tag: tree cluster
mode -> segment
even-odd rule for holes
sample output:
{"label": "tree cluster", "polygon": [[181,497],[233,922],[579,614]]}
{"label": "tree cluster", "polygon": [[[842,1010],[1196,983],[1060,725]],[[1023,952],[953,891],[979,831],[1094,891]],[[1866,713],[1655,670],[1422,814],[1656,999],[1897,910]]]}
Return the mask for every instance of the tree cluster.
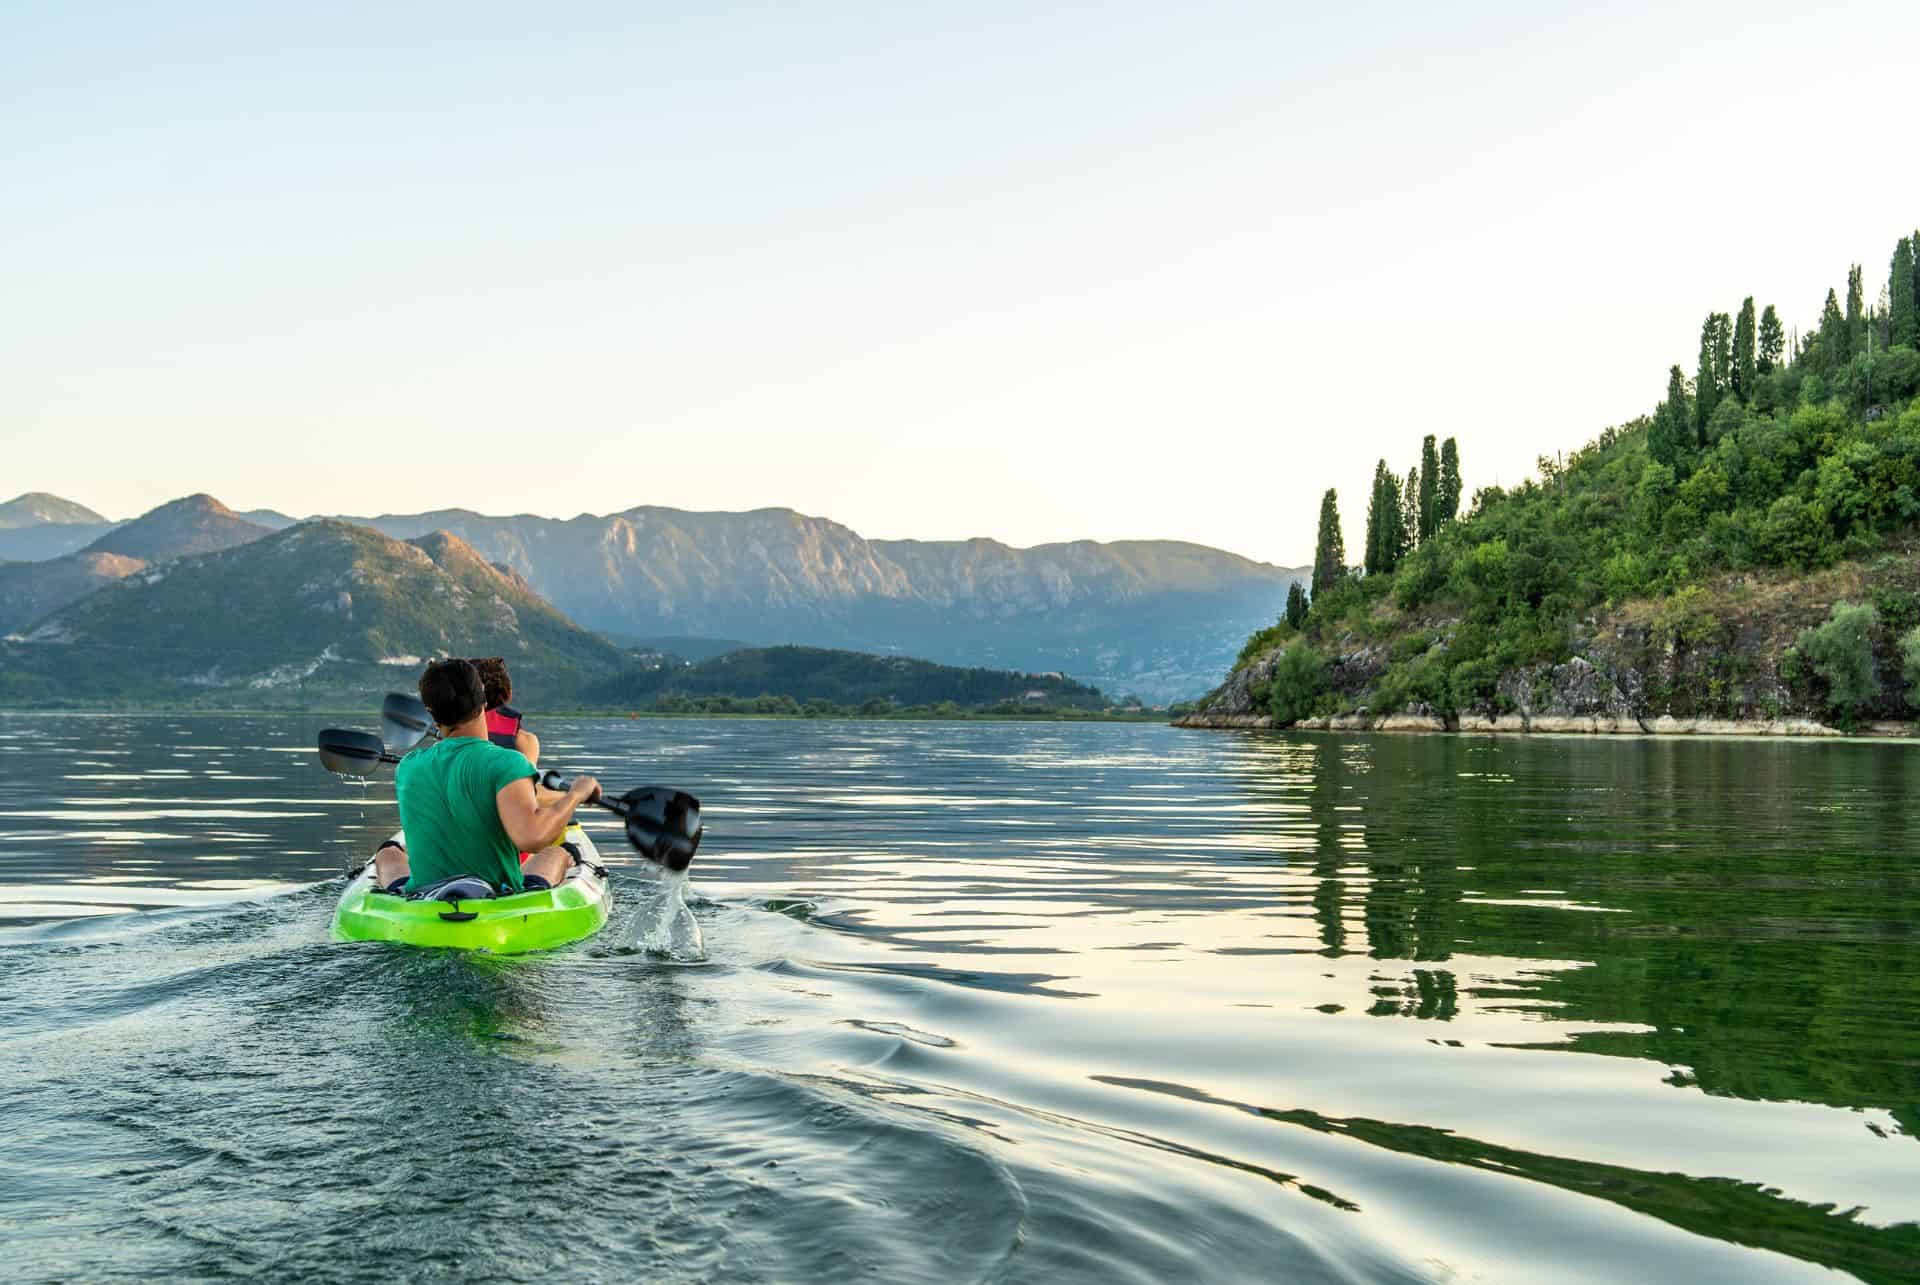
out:
{"label": "tree cluster", "polygon": [[1410,552],[1431,540],[1457,518],[1461,491],[1457,442],[1451,436],[1437,449],[1434,434],[1423,439],[1420,463],[1412,468],[1402,482],[1383,459],[1377,463],[1368,510],[1364,569],[1368,575],[1391,574]]}

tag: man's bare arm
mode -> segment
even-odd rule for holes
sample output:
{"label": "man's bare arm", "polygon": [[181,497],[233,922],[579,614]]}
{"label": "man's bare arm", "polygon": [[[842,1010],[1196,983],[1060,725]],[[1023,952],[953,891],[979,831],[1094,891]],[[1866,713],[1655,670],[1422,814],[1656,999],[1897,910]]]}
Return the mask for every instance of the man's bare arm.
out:
{"label": "man's bare arm", "polygon": [[562,839],[577,807],[598,797],[599,785],[593,777],[584,775],[574,779],[569,789],[562,794],[536,789],[531,777],[520,779],[501,789],[495,797],[498,815],[509,837],[522,852],[536,852],[555,845]]}

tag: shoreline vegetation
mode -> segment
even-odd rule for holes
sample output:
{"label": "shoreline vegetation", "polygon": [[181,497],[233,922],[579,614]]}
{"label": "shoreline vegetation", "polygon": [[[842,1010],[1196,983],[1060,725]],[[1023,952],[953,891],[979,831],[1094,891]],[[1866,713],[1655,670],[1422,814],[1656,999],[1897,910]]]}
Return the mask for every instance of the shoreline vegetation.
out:
{"label": "shoreline vegetation", "polygon": [[1311,590],[1293,594],[1281,619],[1250,636],[1223,684],[1174,722],[1179,726],[1437,732],[1912,738],[1920,707],[1920,232],[1899,239],[1874,304],[1862,266],[1849,269],[1845,291],[1829,290],[1815,327],[1790,333],[1772,305],[1706,314],[1693,377],[1674,364],[1655,409],[1566,454],[1541,455],[1537,474],[1513,488],[1483,487],[1460,512],[1460,447],[1426,436],[1416,464],[1404,475],[1382,459],[1374,472],[1360,565],[1349,565],[1336,492],[1323,494]]}

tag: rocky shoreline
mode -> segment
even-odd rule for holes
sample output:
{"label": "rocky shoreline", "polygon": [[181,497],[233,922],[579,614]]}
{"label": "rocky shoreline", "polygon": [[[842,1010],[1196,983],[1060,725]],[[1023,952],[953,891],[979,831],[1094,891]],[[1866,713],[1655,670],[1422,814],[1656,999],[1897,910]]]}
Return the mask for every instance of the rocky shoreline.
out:
{"label": "rocky shoreline", "polygon": [[[1448,715],[1424,705],[1377,715],[1361,705],[1349,713],[1303,719],[1291,726],[1308,731],[1598,735],[1865,738],[1909,738],[1920,736],[1920,723],[1884,719],[1864,721],[1849,731],[1821,721],[1805,709],[1790,710],[1790,694],[1772,664],[1747,680],[1731,709],[1691,709],[1693,694],[1711,690],[1713,679],[1700,658],[1643,648],[1634,653],[1596,648],[1594,657],[1578,655],[1561,664],[1536,666],[1503,675],[1498,684],[1498,706]],[[1279,653],[1275,650],[1233,673],[1202,708],[1175,720],[1174,727],[1263,730],[1275,727],[1263,698]],[[1336,657],[1331,666],[1335,688],[1364,703],[1385,659],[1376,648]]]}
{"label": "rocky shoreline", "polygon": [[[1305,719],[1290,725],[1291,730],[1305,731],[1482,734],[1553,734],[1568,735],[1784,737],[1852,739],[1914,738],[1920,735],[1920,723],[1883,721],[1860,725],[1851,732],[1809,719],[1752,720],[1707,718],[1685,719],[1665,715],[1646,721],[1608,717],[1505,714],[1500,716],[1447,719],[1433,715],[1398,713],[1377,718],[1360,714]],[[1271,730],[1275,723],[1268,714],[1211,714],[1202,712],[1185,715],[1173,721],[1174,727],[1219,730]]]}

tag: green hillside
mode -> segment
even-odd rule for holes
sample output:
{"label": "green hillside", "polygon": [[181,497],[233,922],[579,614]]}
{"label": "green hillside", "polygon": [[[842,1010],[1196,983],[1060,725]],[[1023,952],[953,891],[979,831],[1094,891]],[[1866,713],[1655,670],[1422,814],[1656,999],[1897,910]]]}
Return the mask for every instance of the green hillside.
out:
{"label": "green hillside", "polygon": [[1708,314],[1691,378],[1676,364],[1652,413],[1607,431],[1568,457],[1542,457],[1538,476],[1513,489],[1485,488],[1456,519],[1431,439],[1406,483],[1382,460],[1369,505],[1364,565],[1348,568],[1338,539],[1337,496],[1328,491],[1313,593],[1274,626],[1248,640],[1233,678],[1207,706],[1216,713],[1267,711],[1280,723],[1316,715],[1412,711],[1447,720],[1496,715],[1539,702],[1598,700],[1547,690],[1573,680],[1555,669],[1579,658],[1597,669],[1596,683],[1625,716],[1815,717],[1838,721],[1914,715],[1908,683],[1920,678],[1920,580],[1911,552],[1920,499],[1920,307],[1914,276],[1919,234],[1898,241],[1878,304],[1869,304],[1865,273],[1855,265],[1844,292],[1830,290],[1815,325],[1791,340],[1775,308],[1746,299],[1733,311]]}
{"label": "green hillside", "polygon": [[341,522],[316,520],[225,551],[177,560],[106,586],[39,621],[17,642],[0,643],[0,699],[13,704],[111,700],[244,705],[294,705],[363,697],[412,682],[423,659],[436,654],[503,655],[528,687],[568,696],[619,668],[623,656],[615,646],[569,622],[518,578],[487,563],[461,540],[439,532],[408,543]]}
{"label": "green hillside", "polygon": [[630,668],[587,691],[587,703],[615,708],[723,712],[793,712],[808,705],[882,713],[900,709],[942,705],[1010,713],[1033,709],[1098,710],[1109,704],[1099,690],[1059,676],[948,666],[921,660],[799,646],[738,649],[694,665],[648,663]]}

